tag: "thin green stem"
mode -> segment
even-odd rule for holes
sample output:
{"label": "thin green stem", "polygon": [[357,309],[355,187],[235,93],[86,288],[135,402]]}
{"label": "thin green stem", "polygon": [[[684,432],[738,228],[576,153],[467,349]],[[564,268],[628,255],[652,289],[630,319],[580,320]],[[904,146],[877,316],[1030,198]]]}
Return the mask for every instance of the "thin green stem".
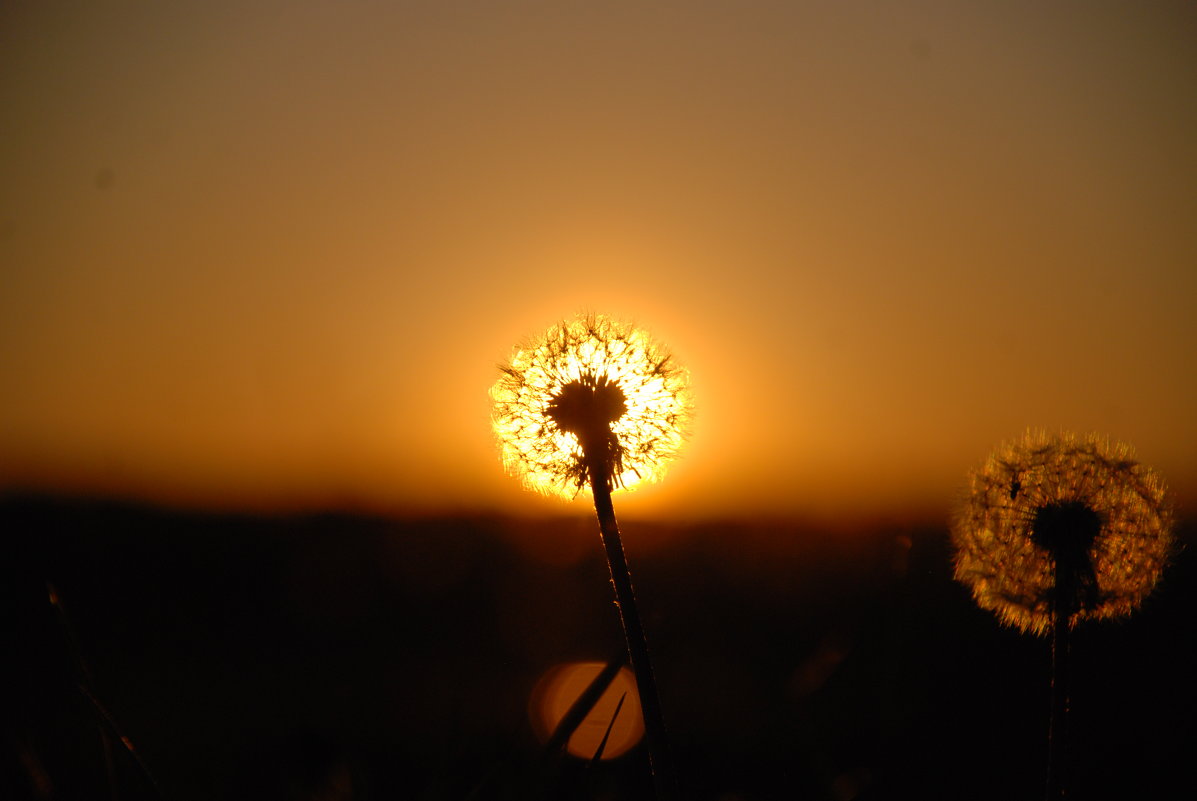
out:
{"label": "thin green stem", "polygon": [[643,714],[648,751],[658,801],[672,801],[676,796],[676,785],[669,758],[663,716],[651,665],[646,638],[637,605],[612,502],[607,470],[599,459],[592,459],[590,475],[592,491],[602,539],[606,553],[631,663],[635,676]]}

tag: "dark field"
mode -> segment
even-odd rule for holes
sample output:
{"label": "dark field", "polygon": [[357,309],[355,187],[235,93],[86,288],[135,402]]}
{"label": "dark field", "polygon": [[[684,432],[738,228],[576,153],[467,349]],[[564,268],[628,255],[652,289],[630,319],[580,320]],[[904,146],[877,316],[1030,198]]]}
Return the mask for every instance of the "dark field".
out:
{"label": "dark field", "polygon": [[[526,707],[537,677],[559,662],[611,659],[623,642],[595,524],[590,517],[529,521],[499,518],[390,520],[335,516],[257,518],[174,513],[119,505],[17,498],[0,503],[3,536],[4,736],[0,797],[67,799],[410,799],[647,798],[651,792],[643,748],[592,768],[574,759],[542,760]],[[730,522],[669,530],[625,521],[624,534],[685,799],[1032,799],[1042,797],[1048,705],[1049,643],[1003,628],[953,581],[945,527],[880,526],[866,533],[831,536],[795,524]],[[1080,628],[1074,636],[1070,782],[1074,799],[1197,798],[1197,658],[1194,526],[1181,527],[1182,549],[1144,609],[1124,622]],[[160,787],[156,793],[118,742],[106,767],[99,714],[78,689],[81,657],[95,695],[136,748]],[[47,581],[58,590],[68,627],[48,600]]]}

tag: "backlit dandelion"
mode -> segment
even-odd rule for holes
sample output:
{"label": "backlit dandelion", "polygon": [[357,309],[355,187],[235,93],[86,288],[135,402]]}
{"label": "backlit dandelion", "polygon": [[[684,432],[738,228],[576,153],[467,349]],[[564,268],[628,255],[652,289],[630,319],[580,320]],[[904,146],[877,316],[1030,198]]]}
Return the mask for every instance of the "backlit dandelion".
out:
{"label": "backlit dandelion", "polygon": [[493,422],[508,470],[523,476],[529,486],[544,492],[575,496],[588,485],[591,490],[643,714],[645,733],[659,801],[674,797],[675,789],[666,746],[663,718],[646,642],[611,498],[614,489],[661,477],[665,463],[680,449],[690,411],[688,377],[671,356],[640,330],[597,315],[556,325],[542,338],[517,351],[490,392],[495,403]]}
{"label": "backlit dandelion", "polygon": [[952,530],[956,549],[955,577],[970,587],[979,606],[994,611],[1004,623],[1038,635],[1050,631],[1057,602],[1070,627],[1082,620],[1128,616],[1155,587],[1172,545],[1171,514],[1166,504],[1164,482],[1152,471],[1134,461],[1130,447],[1095,436],[1055,435],[1035,431],[1014,444],[1002,445],[970,479],[969,490]]}
{"label": "backlit dandelion", "polygon": [[1034,634],[1051,633],[1051,703],[1049,723],[1046,798],[1055,801],[1066,797],[1069,630],[1082,620],[1121,617],[1132,613],[1157,584],[1172,546],[1172,519],[1161,478],[1135,461],[1128,446],[1099,437],[1032,432],[1016,443],[1003,445],[970,478],[970,489],[951,532],[957,549],[955,577],[970,587],[979,606],[994,611],[1004,623]]}
{"label": "backlit dandelion", "polygon": [[601,471],[610,488],[627,488],[659,478],[682,444],[691,407],[687,373],[643,331],[598,315],[558,324],[539,339],[518,350],[491,389],[494,406],[493,425],[507,469],[538,491],[572,497],[589,484],[595,469]]}

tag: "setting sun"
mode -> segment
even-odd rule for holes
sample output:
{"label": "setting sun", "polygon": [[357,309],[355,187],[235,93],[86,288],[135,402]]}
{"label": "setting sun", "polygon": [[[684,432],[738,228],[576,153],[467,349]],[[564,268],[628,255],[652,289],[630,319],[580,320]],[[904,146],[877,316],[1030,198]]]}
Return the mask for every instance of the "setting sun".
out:
{"label": "setting sun", "polygon": [[1119,0],[600,2],[210,2],[0,3],[0,616],[9,626],[0,798],[614,799],[704,801],[1026,798],[1044,785],[1044,762],[1067,768],[1068,798],[1195,798],[1197,576],[1197,2]]}
{"label": "setting sun", "polygon": [[[285,19],[258,5],[160,3],[119,14],[101,2],[62,19],[38,3],[5,14],[0,76],[7,174],[0,200],[0,488],[123,497],[200,508],[557,514],[560,503],[533,499],[496,468],[490,388],[513,343],[576,311],[592,309],[648,328],[680,357],[699,402],[694,425],[668,481],[651,484],[658,462],[635,454],[637,395],[612,430],[629,445],[621,475],[629,518],[803,517],[835,522],[888,517],[943,519],[974,455],[1027,426],[1109,432],[1163,472],[1185,506],[1197,499],[1197,377],[1190,343],[1197,340],[1197,228],[1192,223],[1197,117],[1192,11],[1182,4],[1073,10],[1052,4],[912,4],[886,10],[860,4],[752,3],[727,8],[616,3],[525,14],[501,7],[459,12],[454,4],[333,5],[299,0]],[[578,444],[560,431],[548,452],[530,449],[536,408],[506,458],[528,461],[528,484],[569,495],[562,473]],[[653,450],[675,449],[678,436],[666,431]]]}
{"label": "setting sun", "polygon": [[560,323],[539,340],[518,351],[490,391],[495,403],[493,423],[508,471],[522,476],[529,486],[547,494],[556,493],[572,499],[587,484],[585,406],[603,404],[601,431],[593,436],[592,448],[609,453],[613,487],[631,488],[660,478],[683,442],[691,410],[687,373],[642,331],[599,315]]}

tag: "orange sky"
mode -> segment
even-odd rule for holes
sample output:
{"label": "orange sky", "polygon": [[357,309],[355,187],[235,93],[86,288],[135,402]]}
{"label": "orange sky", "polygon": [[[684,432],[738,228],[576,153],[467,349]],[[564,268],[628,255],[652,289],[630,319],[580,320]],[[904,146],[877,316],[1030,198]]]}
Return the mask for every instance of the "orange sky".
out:
{"label": "orange sky", "polygon": [[617,501],[628,514],[661,518],[777,514],[853,519],[878,514],[943,513],[964,476],[993,446],[1031,426],[1104,432],[1133,444],[1190,506],[1197,500],[1197,7],[1187,2],[1135,4],[1076,3],[431,3],[89,3],[64,11],[42,3],[5,3],[0,17],[0,487],[99,491],[192,504],[261,508],[352,504],[397,511],[561,512],[562,503],[529,495],[502,473],[489,433],[487,389],[516,342],[579,310],[609,312],[649,327],[692,371],[698,411],[688,452],[662,483]]}

